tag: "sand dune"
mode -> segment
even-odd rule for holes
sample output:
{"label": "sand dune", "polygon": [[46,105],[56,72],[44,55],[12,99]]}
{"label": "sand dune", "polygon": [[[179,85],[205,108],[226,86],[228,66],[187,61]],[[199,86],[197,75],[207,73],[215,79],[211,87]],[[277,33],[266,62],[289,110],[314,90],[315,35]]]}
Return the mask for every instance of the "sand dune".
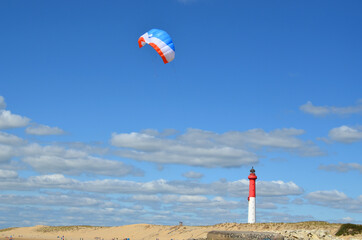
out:
{"label": "sand dune", "polygon": [[[53,227],[40,225],[32,227],[25,227],[1,230],[0,235],[1,239],[9,239],[10,236],[17,240],[32,240],[36,239],[43,240],[60,240],[64,236],[64,240],[122,240],[126,238],[130,238],[130,240],[170,240],[205,239],[208,232],[215,230],[230,231],[264,231],[282,233],[286,231],[297,230],[324,230],[333,235],[337,231],[341,224],[334,224],[323,222],[303,222],[299,223],[263,223],[249,224],[227,223],[208,226],[171,226],[161,225],[139,224],[114,227],[69,226],[65,227]],[[357,235],[353,239],[360,239]],[[343,239],[349,239],[347,236]]]}

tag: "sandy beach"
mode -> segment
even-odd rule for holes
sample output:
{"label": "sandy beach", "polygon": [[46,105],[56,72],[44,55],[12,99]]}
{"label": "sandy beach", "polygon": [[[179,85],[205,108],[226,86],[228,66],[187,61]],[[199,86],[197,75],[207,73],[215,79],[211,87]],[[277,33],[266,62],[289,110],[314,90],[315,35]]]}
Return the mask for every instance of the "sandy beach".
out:
{"label": "sandy beach", "polygon": [[[131,240],[167,240],[206,239],[208,232],[216,230],[229,231],[249,231],[272,232],[280,233],[284,235],[288,232],[305,231],[323,231],[333,236],[337,231],[341,224],[334,224],[323,222],[302,222],[300,223],[261,223],[251,224],[226,223],[209,226],[184,226],[176,225],[172,226],[160,225],[138,224],[114,227],[71,226],[63,227],[55,227],[38,225],[33,227],[24,227],[0,230],[0,238],[9,240],[10,237],[19,240],[32,240],[36,239],[43,240],[61,240],[64,236],[64,240],[122,240],[128,238]],[[356,236],[350,236],[342,237],[339,239],[362,239],[361,235]]]}

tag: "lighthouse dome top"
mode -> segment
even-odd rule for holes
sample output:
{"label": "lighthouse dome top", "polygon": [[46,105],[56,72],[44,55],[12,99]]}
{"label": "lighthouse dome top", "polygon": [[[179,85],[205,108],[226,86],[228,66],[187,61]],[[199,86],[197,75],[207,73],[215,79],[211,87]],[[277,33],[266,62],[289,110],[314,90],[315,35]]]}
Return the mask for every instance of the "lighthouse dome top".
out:
{"label": "lighthouse dome top", "polygon": [[252,169],[250,171],[250,175],[248,177],[249,180],[253,180],[257,179],[257,176],[255,174],[255,170],[252,166]]}

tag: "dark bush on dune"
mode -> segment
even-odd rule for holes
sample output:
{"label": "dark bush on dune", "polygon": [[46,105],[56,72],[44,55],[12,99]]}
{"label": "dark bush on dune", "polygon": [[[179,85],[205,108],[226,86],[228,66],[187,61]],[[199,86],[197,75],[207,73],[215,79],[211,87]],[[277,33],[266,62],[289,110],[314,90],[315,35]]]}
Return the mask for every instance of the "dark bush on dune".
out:
{"label": "dark bush on dune", "polygon": [[349,223],[347,224],[345,224],[341,225],[341,226],[335,235],[338,236],[344,235],[342,236],[349,235],[353,235],[362,233],[362,225],[351,224]]}

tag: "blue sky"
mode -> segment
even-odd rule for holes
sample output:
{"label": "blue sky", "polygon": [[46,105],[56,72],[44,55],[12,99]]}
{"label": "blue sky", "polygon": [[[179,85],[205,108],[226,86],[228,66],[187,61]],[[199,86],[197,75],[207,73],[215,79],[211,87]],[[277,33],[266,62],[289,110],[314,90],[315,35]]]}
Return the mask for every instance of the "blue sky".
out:
{"label": "blue sky", "polygon": [[[362,180],[362,83],[362,27],[362,1],[284,1],[156,0],[152,1],[0,1],[0,10],[0,227],[44,225],[69,225],[78,224],[115,226],[136,223],[169,224],[204,225],[225,222],[247,222],[248,173],[252,165],[257,171],[257,222],[286,222],[315,220],[362,223],[362,190],[360,184]],[[164,29],[172,37],[176,50],[175,61],[165,65],[154,49],[147,45],[139,50],[137,40],[141,35],[152,28]]]}

